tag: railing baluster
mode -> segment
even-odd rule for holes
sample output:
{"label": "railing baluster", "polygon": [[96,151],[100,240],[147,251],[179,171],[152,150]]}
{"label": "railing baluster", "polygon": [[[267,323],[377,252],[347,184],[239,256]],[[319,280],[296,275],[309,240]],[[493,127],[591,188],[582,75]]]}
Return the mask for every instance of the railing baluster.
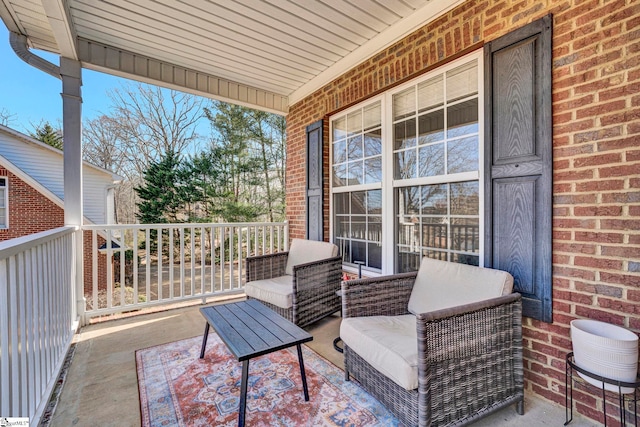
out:
{"label": "railing baluster", "polygon": [[145,296],[148,302],[152,301],[150,290],[151,283],[150,282],[150,277],[151,273],[150,264],[151,263],[150,258],[151,245],[150,242],[150,230],[148,227],[145,231]]}
{"label": "railing baluster", "polygon": [[[119,269],[120,295],[120,305],[125,307],[126,303],[125,294],[126,289],[125,274],[125,263],[126,265],[125,249],[124,245],[122,241],[122,229],[119,233],[120,237],[120,247],[118,252],[120,261]],[[107,262],[111,262],[108,259]]]}
{"label": "railing baluster", "polygon": [[[111,231],[109,228],[106,232],[106,248],[107,260],[110,261],[106,263],[106,288],[107,308],[111,308],[113,305],[112,297],[114,286],[113,280],[112,265],[113,254],[112,247]],[[94,262],[98,262],[97,260]]]}
{"label": "railing baluster", "polygon": [[180,297],[184,297],[185,274],[184,269],[185,265],[184,243],[185,245],[184,231],[184,227],[180,227]]}
{"label": "railing baluster", "polygon": [[226,230],[226,226],[221,226],[220,229],[221,236],[220,237],[220,288],[221,292],[225,290],[225,259],[226,246],[225,243]]}
{"label": "railing baluster", "polygon": [[233,262],[235,258],[233,252],[233,237],[234,235],[233,230],[234,226],[229,226],[229,289],[233,289],[234,288],[233,284],[234,274]]}
{"label": "railing baluster", "polygon": [[[92,262],[92,305],[93,309],[98,308],[98,247],[97,230],[92,230],[92,250],[91,254]],[[107,258],[106,262],[108,263],[111,261]]]}
{"label": "railing baluster", "polygon": [[195,241],[195,231],[194,227],[190,227],[190,286],[190,296],[194,296],[196,294],[195,289],[195,264],[196,260]]}
{"label": "railing baluster", "polygon": [[138,262],[138,230],[133,228],[132,233],[132,252],[133,250],[132,258],[132,262],[133,296],[134,301],[137,305],[139,297]]}
{"label": "railing baluster", "polygon": [[157,259],[158,257],[157,265],[158,289],[157,294],[158,292],[158,300],[163,300],[163,270],[162,272],[163,266],[163,228],[159,226],[158,232]]}
{"label": "railing baluster", "polygon": [[204,227],[200,226],[200,257],[201,263],[200,267],[201,275],[201,289],[200,293],[205,295],[205,270],[206,266],[205,249],[206,244],[205,239],[206,236]]}

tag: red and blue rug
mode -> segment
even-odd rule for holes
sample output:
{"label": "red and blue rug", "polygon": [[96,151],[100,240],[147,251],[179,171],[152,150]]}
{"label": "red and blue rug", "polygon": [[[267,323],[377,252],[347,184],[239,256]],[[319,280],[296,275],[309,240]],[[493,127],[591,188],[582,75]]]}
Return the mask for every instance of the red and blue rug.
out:
{"label": "red and blue rug", "polygon": [[[237,426],[241,371],[241,363],[236,361],[216,334],[209,335],[205,359],[199,359],[202,337],[197,337],[137,351],[136,356],[142,420],[144,427],[167,426]],[[248,426],[395,426],[399,423],[382,405],[364,391],[353,381],[345,382],[343,371],[303,345],[303,353],[310,398],[308,403],[304,399],[297,356],[295,347],[250,360],[247,399],[246,422]]]}

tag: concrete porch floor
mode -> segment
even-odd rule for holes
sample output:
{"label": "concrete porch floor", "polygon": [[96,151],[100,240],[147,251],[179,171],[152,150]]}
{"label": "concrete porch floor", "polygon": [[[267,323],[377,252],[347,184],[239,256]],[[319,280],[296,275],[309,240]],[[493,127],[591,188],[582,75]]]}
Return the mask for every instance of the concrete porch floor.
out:
{"label": "concrete porch floor", "polygon": [[[75,337],[76,346],[74,358],[67,373],[65,384],[60,395],[57,407],[49,425],[55,427],[84,426],[139,426],[141,422],[135,356],[136,350],[200,335],[204,332],[204,321],[196,306],[118,319],[86,326]],[[512,405],[476,423],[477,426],[561,426],[565,420],[564,407],[543,399],[529,395],[525,399],[525,416],[519,416]],[[307,345],[339,367],[343,366],[342,355],[333,349],[332,342],[339,332],[340,316],[334,315],[315,324],[308,329],[315,339]],[[594,426],[598,424],[581,417],[574,412],[574,419],[570,426]]]}

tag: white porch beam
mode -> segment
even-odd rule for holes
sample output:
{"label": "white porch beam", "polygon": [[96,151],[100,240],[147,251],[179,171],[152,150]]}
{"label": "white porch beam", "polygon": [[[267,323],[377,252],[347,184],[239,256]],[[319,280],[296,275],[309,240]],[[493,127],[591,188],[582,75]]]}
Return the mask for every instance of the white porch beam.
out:
{"label": "white porch beam", "polygon": [[42,4],[46,13],[52,31],[58,45],[59,52],[62,57],[78,60],[75,30],[71,24],[70,12],[66,0],[42,0]]}
{"label": "white porch beam", "polygon": [[[82,71],[81,62],[61,56],[60,61],[60,71],[62,82],[63,117],[64,171],[64,215],[65,225],[81,227],[83,220],[82,172],[81,108],[82,104],[81,90],[82,82],[81,77]],[[73,273],[75,277],[75,288],[76,314],[82,318],[84,310],[83,239],[83,232],[75,232],[75,268]]]}
{"label": "white porch beam", "polygon": [[221,78],[210,74],[185,68],[171,63],[130,52],[104,44],[79,38],[78,43],[79,58],[85,68],[91,69],[126,78],[140,81],[244,106],[282,115],[287,115],[289,106],[287,96],[278,94]]}

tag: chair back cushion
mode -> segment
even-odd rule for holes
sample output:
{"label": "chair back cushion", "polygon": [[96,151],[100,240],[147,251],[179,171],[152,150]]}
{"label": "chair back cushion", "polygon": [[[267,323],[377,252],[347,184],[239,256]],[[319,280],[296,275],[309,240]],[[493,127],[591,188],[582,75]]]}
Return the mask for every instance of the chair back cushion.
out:
{"label": "chair back cushion", "polygon": [[408,304],[408,310],[414,314],[425,313],[441,309],[453,307],[510,294],[513,289],[513,278],[509,272],[432,259],[424,257],[422,261]]}
{"label": "chair back cushion", "polygon": [[321,260],[328,258],[334,257],[338,255],[338,248],[335,244],[327,242],[306,240],[304,239],[293,239],[290,247],[284,274],[293,275],[293,266]]}

